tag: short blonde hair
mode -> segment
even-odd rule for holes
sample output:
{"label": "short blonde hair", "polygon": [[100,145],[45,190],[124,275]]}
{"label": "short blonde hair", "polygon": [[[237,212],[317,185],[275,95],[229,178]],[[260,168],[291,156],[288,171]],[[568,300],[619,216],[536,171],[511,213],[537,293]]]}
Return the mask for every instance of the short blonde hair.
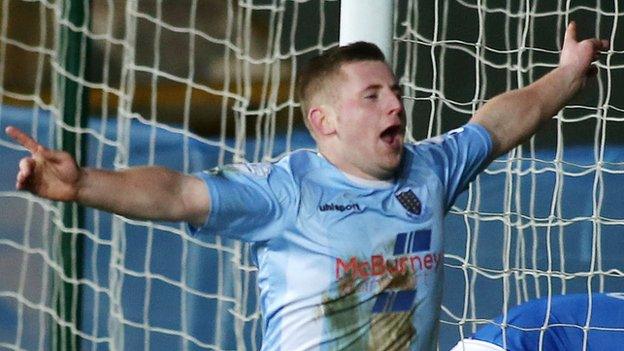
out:
{"label": "short blonde hair", "polygon": [[305,125],[312,132],[307,116],[313,99],[326,89],[330,85],[331,81],[339,72],[342,64],[360,61],[380,61],[385,62],[385,57],[383,53],[375,44],[360,41],[345,46],[335,47],[312,59],[309,62],[303,69],[299,71],[297,79],[297,93],[303,115]]}

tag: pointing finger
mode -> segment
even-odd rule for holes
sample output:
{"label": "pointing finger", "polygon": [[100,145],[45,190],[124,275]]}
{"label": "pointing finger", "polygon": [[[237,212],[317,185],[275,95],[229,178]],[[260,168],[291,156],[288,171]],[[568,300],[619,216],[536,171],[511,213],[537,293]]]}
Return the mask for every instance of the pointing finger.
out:
{"label": "pointing finger", "polygon": [[20,129],[10,126],[5,129],[6,134],[8,135],[19,143],[32,153],[36,153],[41,145],[32,138],[20,130]]}

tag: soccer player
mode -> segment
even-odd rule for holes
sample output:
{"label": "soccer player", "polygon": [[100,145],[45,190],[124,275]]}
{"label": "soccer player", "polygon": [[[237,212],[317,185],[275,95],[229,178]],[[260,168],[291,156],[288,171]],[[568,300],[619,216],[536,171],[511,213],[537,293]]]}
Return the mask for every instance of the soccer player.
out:
{"label": "soccer player", "polygon": [[[489,324],[478,330],[471,338],[460,341],[451,351],[525,351],[544,350],[555,351],[612,350],[617,349],[624,344],[624,293],[614,293],[602,294],[596,293],[591,295],[585,294],[577,294],[557,296],[530,301],[510,309],[506,316],[498,316],[493,324]],[[504,333],[501,325],[505,321]]]}
{"label": "soccer player", "polygon": [[221,235],[254,243],[252,253],[259,269],[258,278],[263,325],[263,350],[435,350],[442,290],[443,218],[457,196],[488,163],[528,138],[572,98],[596,70],[591,64],[609,43],[597,39],[577,40],[574,22],[567,29],[559,66],[528,87],[502,94],[485,104],[464,127],[418,144],[404,144],[405,117],[396,79],[377,46],[361,42],[333,49],[312,60],[299,76],[298,88],[305,122],[317,142],[318,152],[296,150],[276,163],[242,164],[193,175],[180,174],[160,167],[144,167],[115,171],[79,168],[68,154],[47,149],[14,127],[6,132],[33,154],[20,161],[16,187],[53,200],[72,201],[130,217],[153,220],[186,221],[193,236]]}

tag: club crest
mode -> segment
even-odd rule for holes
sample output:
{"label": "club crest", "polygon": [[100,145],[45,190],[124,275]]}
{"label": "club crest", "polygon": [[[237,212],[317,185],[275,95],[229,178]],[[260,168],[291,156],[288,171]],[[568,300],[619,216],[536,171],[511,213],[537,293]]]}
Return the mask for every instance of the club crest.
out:
{"label": "club crest", "polygon": [[415,215],[421,215],[422,205],[420,201],[414,192],[410,189],[404,191],[395,193],[395,195],[400,204],[409,212]]}

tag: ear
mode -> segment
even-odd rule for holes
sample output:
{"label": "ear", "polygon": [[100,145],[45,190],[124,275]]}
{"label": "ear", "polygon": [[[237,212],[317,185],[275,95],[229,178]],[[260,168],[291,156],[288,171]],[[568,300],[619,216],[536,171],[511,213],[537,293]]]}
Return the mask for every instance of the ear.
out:
{"label": "ear", "polygon": [[325,136],[330,135],[335,133],[334,117],[331,110],[326,106],[320,106],[311,108],[308,113],[308,117],[311,126],[316,134],[320,136]]}

